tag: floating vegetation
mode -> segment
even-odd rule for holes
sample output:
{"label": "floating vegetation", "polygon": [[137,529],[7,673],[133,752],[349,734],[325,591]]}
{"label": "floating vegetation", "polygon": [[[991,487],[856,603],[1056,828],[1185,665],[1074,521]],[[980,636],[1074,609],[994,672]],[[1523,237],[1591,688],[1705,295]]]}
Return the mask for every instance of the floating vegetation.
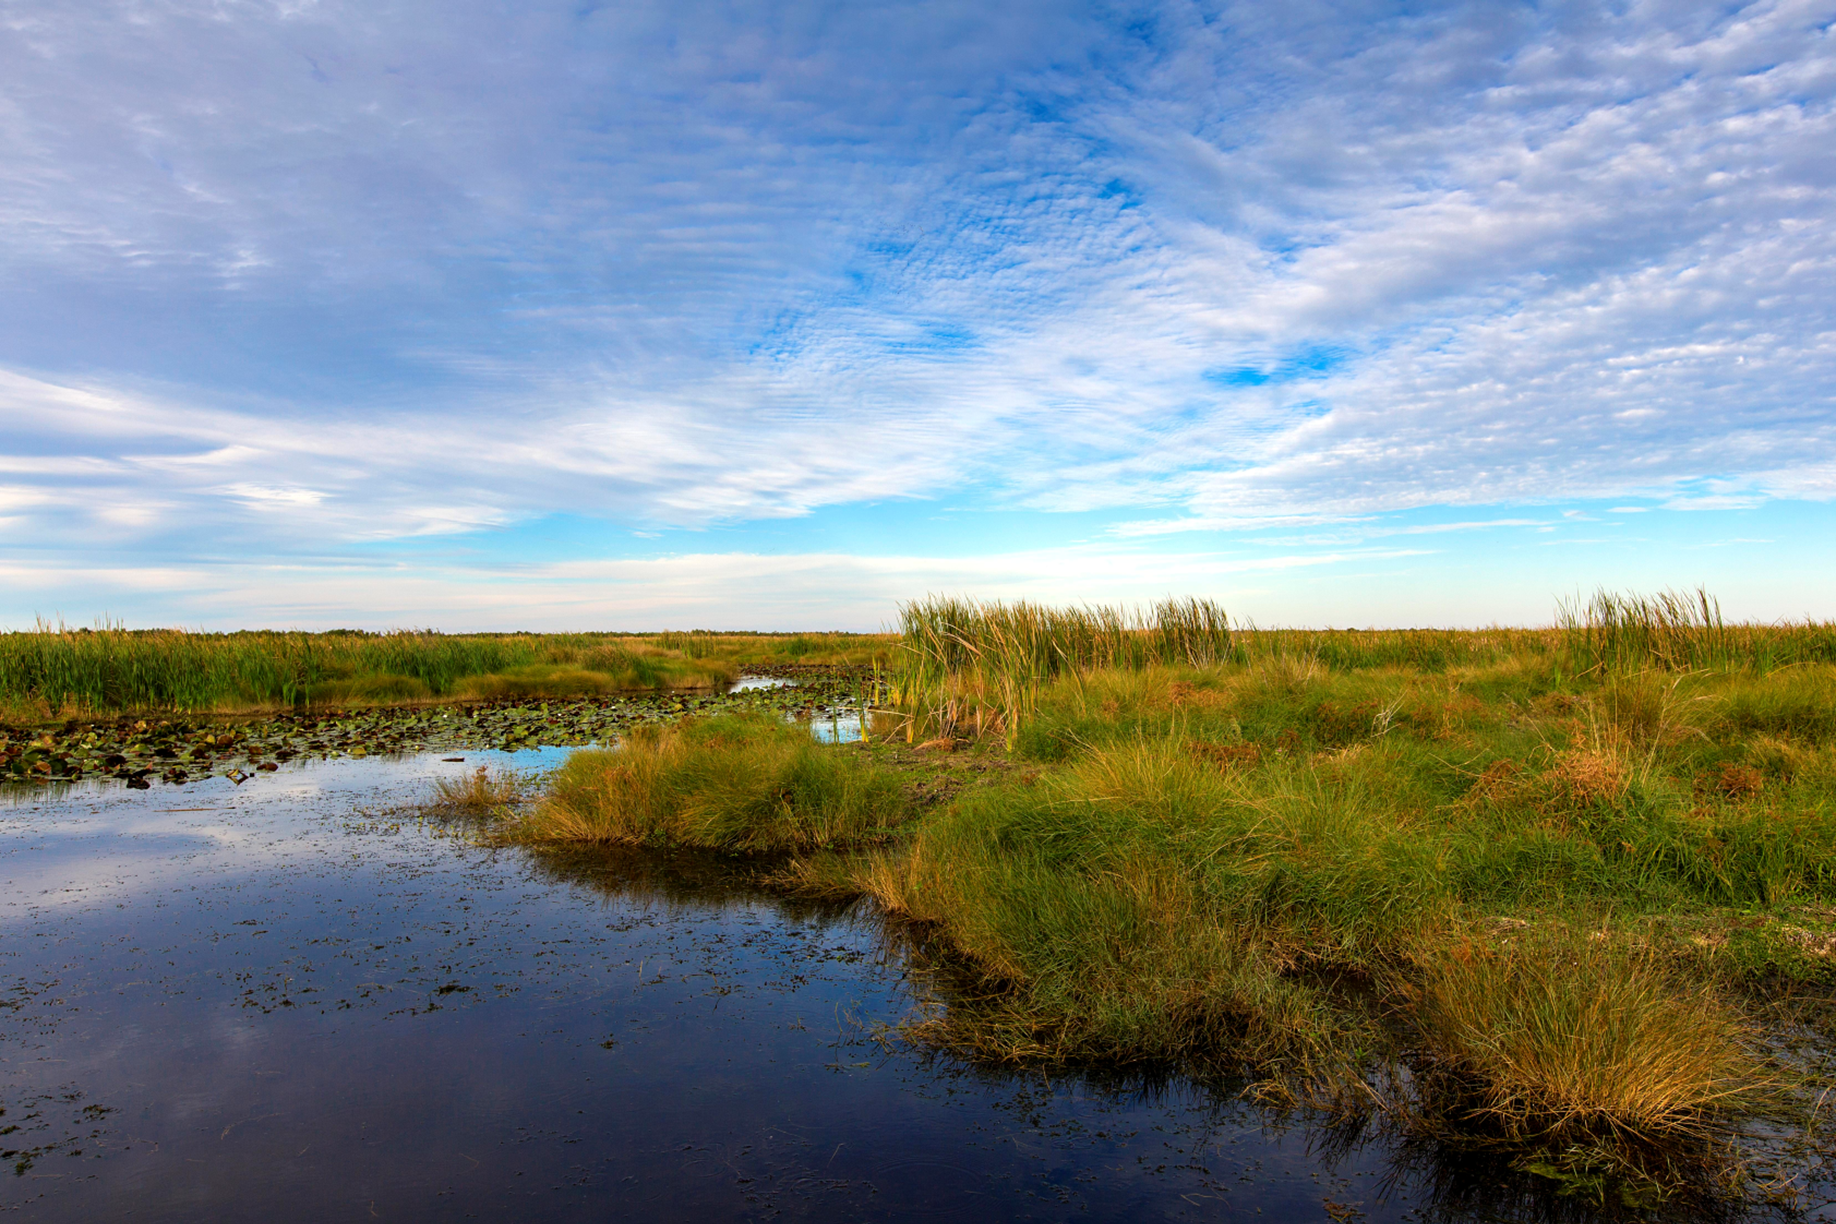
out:
{"label": "floating vegetation", "polygon": [[610,744],[633,726],[725,710],[766,710],[790,719],[820,719],[843,707],[852,710],[860,677],[842,669],[800,665],[777,668],[797,678],[793,685],[723,693],[675,693],[529,702],[505,701],[406,707],[376,707],[238,718],[124,717],[108,720],[69,720],[50,726],[0,726],[0,781],[32,783],[71,782],[86,778],[115,778],[134,788],[157,781],[178,784],[218,775],[238,782],[296,759],[388,755],[428,751],[483,749],[507,750]]}

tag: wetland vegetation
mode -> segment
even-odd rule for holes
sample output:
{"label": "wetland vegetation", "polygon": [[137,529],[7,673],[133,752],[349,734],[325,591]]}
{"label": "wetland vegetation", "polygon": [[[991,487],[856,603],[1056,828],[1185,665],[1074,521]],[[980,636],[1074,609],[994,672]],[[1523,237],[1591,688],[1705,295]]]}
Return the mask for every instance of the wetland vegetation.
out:
{"label": "wetland vegetation", "polygon": [[698,631],[645,634],[457,634],[359,631],[194,633],[182,630],[76,629],[42,624],[34,631],[0,633],[0,721],[17,723],[147,712],[242,713],[289,709],[590,697],[638,691],[719,690],[745,671],[775,666],[867,665],[888,655],[891,637],[837,633],[763,634]]}
{"label": "wetland vegetation", "polygon": [[617,754],[575,754],[541,802],[499,835],[526,842],[594,841],[780,855],[769,870],[787,891],[867,899],[933,952],[945,993],[912,1031],[921,1039],[999,1061],[1145,1064],[1254,1075],[1265,1098],[1383,1120],[1438,1143],[1504,1153],[1519,1167],[1600,1202],[1650,1203],[1680,1194],[1782,1197],[1823,1158],[1817,1139],[1836,992],[1836,634],[1830,625],[1728,626],[1703,595],[1594,599],[1548,630],[1369,633],[1233,632],[1213,608],[1168,603],[1144,616],[932,600],[906,607],[901,646],[869,744],[817,749],[792,728],[725,716],[646,733]]}
{"label": "wetland vegetation", "polygon": [[[549,854],[593,844],[741,862],[781,894],[862,905],[885,920],[932,991],[907,1036],[990,1063],[1178,1072],[1221,1083],[1245,1075],[1262,1101],[1384,1127],[1442,1150],[1477,1153],[1603,1208],[1680,1202],[1789,1203],[1823,1168],[1822,1111],[1836,1040],[1836,624],[1729,625],[1702,592],[1575,602],[1548,629],[1271,631],[1236,625],[1205,601],[1172,601],[1140,613],[927,599],[904,607],[897,637],[704,635],[487,639],[516,645],[403,700],[325,708],[311,689],[246,688],[161,688],[164,715],[126,700],[132,686],[25,683],[20,658],[98,650],[79,633],[8,645],[7,692],[40,715],[0,744],[9,771],[30,778],[261,769],[296,755],[613,743],[619,751],[575,751],[540,789],[482,772],[443,784],[436,806],[486,818],[484,837]],[[796,688],[465,699],[467,678],[573,666],[607,644],[683,676],[795,675]],[[404,636],[351,642],[341,684],[410,672]],[[819,745],[797,720],[866,708],[863,742]],[[199,652],[289,635],[222,635]],[[108,720],[47,715],[137,708]],[[448,647],[422,634],[429,659]]]}

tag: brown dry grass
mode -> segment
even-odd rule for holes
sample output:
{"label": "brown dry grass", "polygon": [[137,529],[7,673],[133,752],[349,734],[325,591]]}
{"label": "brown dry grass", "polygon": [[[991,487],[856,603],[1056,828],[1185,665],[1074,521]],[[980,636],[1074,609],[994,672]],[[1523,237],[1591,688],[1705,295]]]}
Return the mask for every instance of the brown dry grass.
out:
{"label": "brown dry grass", "polygon": [[517,802],[525,792],[526,784],[522,778],[508,771],[493,772],[482,766],[455,779],[440,778],[435,781],[436,806],[465,813],[484,814]]}

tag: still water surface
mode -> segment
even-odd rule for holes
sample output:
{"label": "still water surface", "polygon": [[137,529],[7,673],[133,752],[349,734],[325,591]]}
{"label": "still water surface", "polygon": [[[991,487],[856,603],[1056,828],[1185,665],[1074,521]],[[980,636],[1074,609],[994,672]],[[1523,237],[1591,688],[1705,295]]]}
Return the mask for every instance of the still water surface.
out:
{"label": "still water surface", "polygon": [[886,1220],[1387,1220],[1441,1218],[1455,1206],[1381,1144],[1329,1144],[1211,1089],[1177,1083],[1152,1087],[972,1068],[873,1037],[912,1012],[912,993],[870,914],[778,900],[709,869],[603,853],[548,858],[480,847],[413,813],[436,777],[478,767],[554,765],[564,750],[303,763],[235,786],[226,779],[136,792],[108,784],[0,797],[0,1122],[19,1129],[1,1137],[0,1206],[27,1220],[155,1219]]}

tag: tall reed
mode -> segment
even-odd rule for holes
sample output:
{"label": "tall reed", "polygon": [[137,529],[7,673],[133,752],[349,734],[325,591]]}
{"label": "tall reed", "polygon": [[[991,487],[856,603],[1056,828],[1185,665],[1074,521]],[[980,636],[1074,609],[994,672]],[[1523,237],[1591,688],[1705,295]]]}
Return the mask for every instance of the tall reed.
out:
{"label": "tall reed", "polygon": [[1235,662],[1249,664],[1268,659],[1308,660],[1334,672],[1403,667],[1426,673],[1439,673],[1455,667],[1483,667],[1548,654],[1560,644],[1560,632],[1550,629],[1494,626],[1476,630],[1420,628],[1404,629],[1328,629],[1260,628],[1252,624],[1238,624],[1232,637]]}
{"label": "tall reed", "polygon": [[1006,603],[934,596],[900,606],[900,648],[892,679],[892,697],[912,715],[908,739],[922,723],[949,735],[973,725],[975,731],[1001,730],[1011,738],[1033,710],[1041,687],[1061,675],[1079,675],[1100,668],[1139,669],[1160,663],[1203,667],[1229,659],[1232,633],[1224,610],[1212,601],[1195,598],[1163,600],[1147,612],[1110,605],[1055,608],[1026,602]]}
{"label": "tall reed", "polygon": [[1725,622],[1717,600],[1701,587],[1692,592],[1665,591],[1650,596],[1598,590],[1586,603],[1565,601],[1559,606],[1558,619],[1564,652],[1577,675],[1600,675],[1653,669],[1663,671],[1752,669],[1763,672],[1787,665],[1836,661],[1836,624],[1824,621],[1769,625]]}

